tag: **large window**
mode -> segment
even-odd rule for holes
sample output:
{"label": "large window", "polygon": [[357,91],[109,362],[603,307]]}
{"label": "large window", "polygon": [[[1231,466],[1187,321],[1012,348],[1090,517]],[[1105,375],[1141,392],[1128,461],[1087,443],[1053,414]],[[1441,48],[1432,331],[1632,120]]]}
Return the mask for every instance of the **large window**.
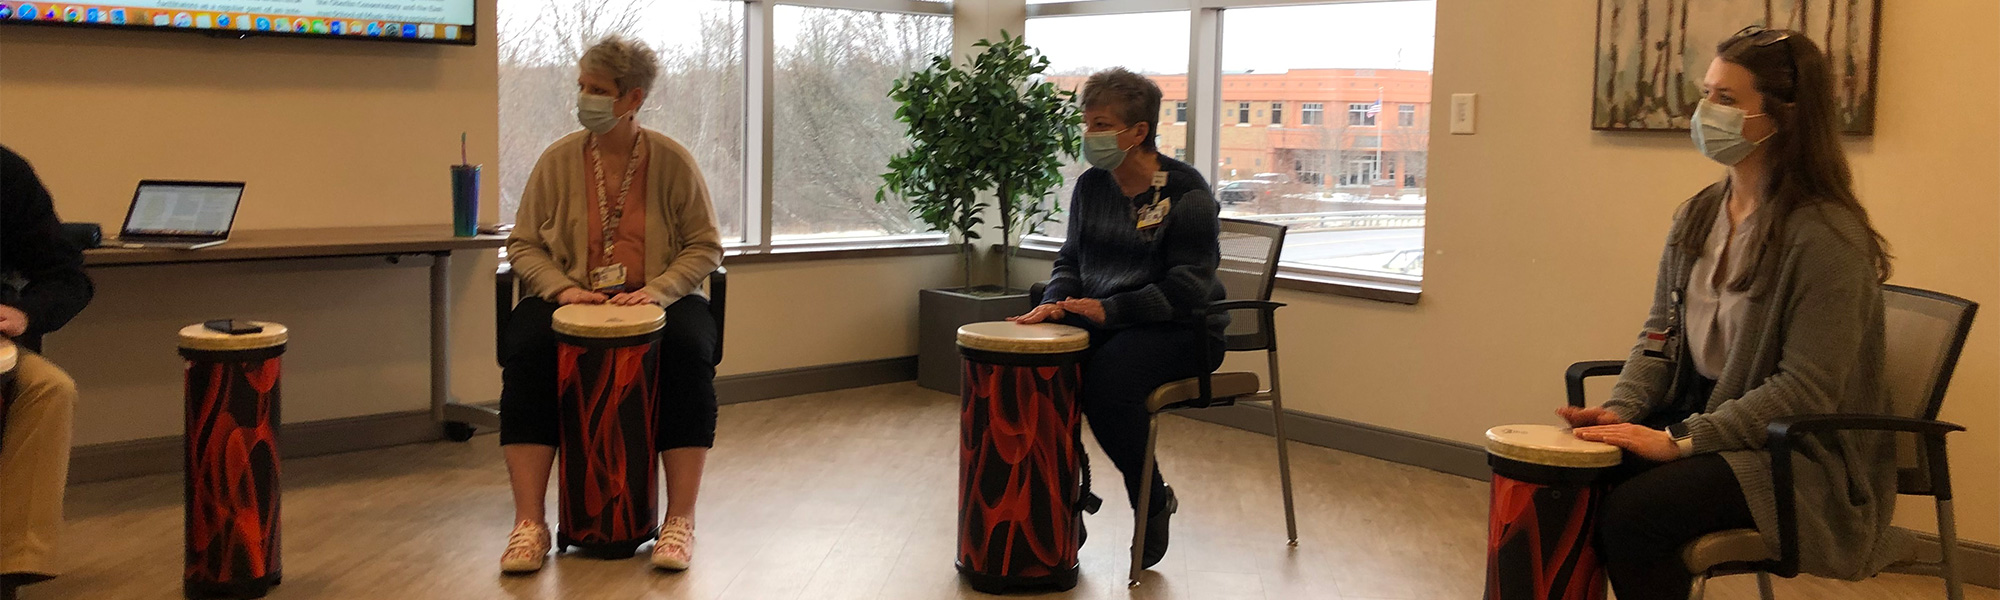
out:
{"label": "large window", "polygon": [[[1025,36],[1029,44],[1044,53],[1051,62],[1048,74],[1059,86],[1081,93],[1084,82],[1091,73],[1118,65],[1153,77],[1164,86],[1175,76],[1184,79],[1190,18],[1186,11],[1042,18],[1028,20]],[[1185,155],[1185,125],[1188,110],[1184,95],[1179,102],[1170,95],[1164,97],[1157,143],[1162,153],[1177,157]],[[1066,212],[1076,177],[1089,168],[1080,157],[1064,165],[1065,185],[1046,200]],[[1066,214],[1058,214],[1035,233],[1052,239],[1065,235]]]}
{"label": "large window", "polygon": [[[1414,286],[1422,275],[1425,161],[1429,133],[1414,121],[1418,107],[1430,102],[1435,3],[1428,0],[1282,6],[1224,10],[1220,65],[1227,91],[1232,77],[1286,91],[1303,109],[1297,128],[1272,128],[1261,140],[1235,142],[1227,132],[1219,138],[1225,155],[1234,153],[1233,145],[1265,154],[1277,172],[1255,176],[1274,183],[1242,201],[1223,206],[1224,216],[1281,222],[1290,226],[1282,261],[1293,272]],[[1383,111],[1393,110],[1400,126],[1384,128]],[[1326,120],[1327,106],[1347,114]]]}
{"label": "large window", "polygon": [[1271,117],[1270,124],[1276,126],[1282,126],[1284,122],[1283,118],[1284,110],[1284,102],[1275,102],[1271,104]]}
{"label": "large window", "polygon": [[743,53],[743,5],[737,1],[697,0],[657,3],[640,0],[515,0],[498,3],[500,163],[490,184],[499,185],[501,220],[512,223],[530,172],[548,144],[580,129],[575,116],[577,61],[589,44],[613,34],[642,40],[658,52],[662,65],[638,118],[643,126],[668,134],[689,149],[706,179],[725,241],[742,241],[745,227]]}
{"label": "large window", "polygon": [[772,239],[778,243],[918,233],[924,229],[901,202],[876,203],[875,196],[890,157],[908,147],[906,126],[894,118],[898,104],[886,95],[896,79],[923,66],[933,56],[950,52],[952,31],[949,17],[779,5],[775,9],[776,60],[774,78]]}

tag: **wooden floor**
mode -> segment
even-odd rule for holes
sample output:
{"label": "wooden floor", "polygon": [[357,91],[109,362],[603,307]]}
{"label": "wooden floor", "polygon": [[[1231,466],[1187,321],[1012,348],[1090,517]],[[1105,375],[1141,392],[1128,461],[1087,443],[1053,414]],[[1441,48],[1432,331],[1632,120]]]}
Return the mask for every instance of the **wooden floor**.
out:
{"label": "wooden floor", "polygon": [[[613,562],[563,557],[534,577],[502,577],[495,568],[512,516],[496,436],[291,461],[285,465],[284,583],[272,592],[273,599],[873,599],[941,599],[982,597],[959,584],[953,569],[956,468],[956,398],[898,384],[722,407],[719,436],[706,479],[695,568],[683,574],[658,574],[640,558]],[[1482,593],[1487,497],[1485,483],[1311,446],[1294,448],[1302,539],[1298,548],[1286,548],[1271,438],[1180,418],[1163,422],[1162,466],[1182,499],[1170,554],[1135,590],[1123,585],[1131,518],[1120,490],[1104,488],[1105,509],[1090,519],[1090,542],[1082,551],[1083,582],[1073,591],[1050,598],[1251,599],[1472,599]],[[170,475],[84,485],[72,490],[64,577],[24,590],[24,599],[177,599],[181,561],[181,479]],[[1868,582],[1780,581],[1780,598],[1824,600],[1942,598],[1937,579],[1886,575]],[[1716,582],[1710,599],[1755,598],[1753,580],[1739,576]],[[1970,588],[1969,599],[2000,600],[1993,590]],[[1111,469],[1094,449],[1094,464]]]}

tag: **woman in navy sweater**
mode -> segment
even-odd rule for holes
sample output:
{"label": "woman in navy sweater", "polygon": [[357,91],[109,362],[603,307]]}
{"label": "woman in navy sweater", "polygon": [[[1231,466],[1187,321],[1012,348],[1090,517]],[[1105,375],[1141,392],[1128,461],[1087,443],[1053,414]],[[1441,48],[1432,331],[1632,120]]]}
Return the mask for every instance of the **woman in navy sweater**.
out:
{"label": "woman in navy sweater", "polygon": [[[1091,75],[1082,92],[1085,156],[1092,167],[1077,179],[1068,214],[1067,234],[1040,305],[1014,322],[1063,322],[1090,331],[1092,352],[1082,369],[1082,409],[1101,446],[1123,474],[1129,499],[1137,508],[1148,424],[1146,401],[1154,387],[1214,370],[1222,363],[1222,333],[1227,317],[1202,319],[1204,306],[1225,296],[1215,273],[1219,260],[1218,207],[1207,181],[1191,166],[1159,154],[1155,139],[1162,94],[1154,82],[1119,67]],[[1163,558],[1168,544],[1168,520],[1178,503],[1155,469],[1143,564],[1148,568]],[[1204,354],[1201,335],[1214,339]]]}

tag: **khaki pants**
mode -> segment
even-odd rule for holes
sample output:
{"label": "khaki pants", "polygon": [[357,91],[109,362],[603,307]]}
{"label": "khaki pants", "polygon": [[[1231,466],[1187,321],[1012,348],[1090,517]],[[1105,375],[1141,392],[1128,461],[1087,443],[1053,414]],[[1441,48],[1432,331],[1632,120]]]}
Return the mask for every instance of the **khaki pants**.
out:
{"label": "khaki pants", "polygon": [[73,414],[77,393],[72,377],[39,355],[21,351],[15,373],[16,383],[11,393],[4,435],[0,442],[0,574],[17,573],[56,575],[55,548],[62,524],[64,494],[71,446]]}

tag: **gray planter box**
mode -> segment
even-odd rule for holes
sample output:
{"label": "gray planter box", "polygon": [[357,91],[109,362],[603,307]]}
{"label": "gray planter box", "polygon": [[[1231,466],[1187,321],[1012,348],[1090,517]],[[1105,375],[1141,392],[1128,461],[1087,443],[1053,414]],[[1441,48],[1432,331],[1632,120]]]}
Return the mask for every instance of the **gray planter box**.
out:
{"label": "gray planter box", "polygon": [[1025,313],[1033,307],[1033,303],[1024,291],[1008,290],[1008,294],[987,296],[967,294],[957,289],[926,289],[920,291],[918,380],[921,387],[952,394],[961,393],[961,364],[956,342],[956,330],[965,324],[1002,320]]}

